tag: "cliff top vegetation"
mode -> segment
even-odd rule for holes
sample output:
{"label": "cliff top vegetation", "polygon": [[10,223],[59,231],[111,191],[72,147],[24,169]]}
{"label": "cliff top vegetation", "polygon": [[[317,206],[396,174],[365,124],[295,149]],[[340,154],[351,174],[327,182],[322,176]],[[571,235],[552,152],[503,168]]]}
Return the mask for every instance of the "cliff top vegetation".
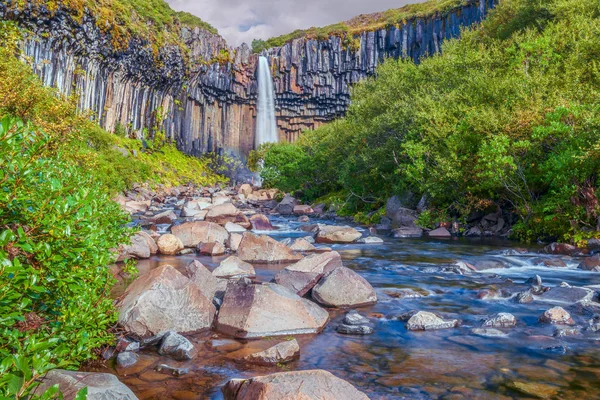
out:
{"label": "cliff top vegetation", "polygon": [[430,0],[423,3],[411,4],[398,8],[376,13],[359,15],[347,21],[334,24],[323,27],[313,27],[303,30],[300,29],[293,32],[266,40],[253,40],[252,47],[254,52],[258,53],[263,50],[282,46],[288,42],[302,37],[313,39],[325,40],[331,36],[346,37],[350,37],[366,31],[372,31],[384,28],[388,26],[405,24],[409,19],[445,14],[456,8],[473,2],[473,0]]}
{"label": "cliff top vegetation", "polygon": [[180,32],[182,27],[199,28],[218,35],[218,30],[198,17],[185,12],[175,12],[164,0],[53,0],[49,1],[37,0],[17,0],[12,5],[18,9],[31,8],[36,12],[43,13],[54,13],[63,8],[77,19],[82,19],[87,12],[94,17],[99,28],[112,36],[113,45],[117,48],[128,45],[129,40],[133,37],[139,37],[153,44],[155,48],[165,45],[182,45]]}

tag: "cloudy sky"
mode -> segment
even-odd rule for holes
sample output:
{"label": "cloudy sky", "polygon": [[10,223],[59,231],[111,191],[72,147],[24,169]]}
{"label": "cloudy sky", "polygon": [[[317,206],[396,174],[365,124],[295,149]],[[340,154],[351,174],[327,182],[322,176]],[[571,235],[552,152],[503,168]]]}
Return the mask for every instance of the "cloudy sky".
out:
{"label": "cloudy sky", "polygon": [[250,43],[255,38],[265,39],[300,29],[308,28],[312,26],[322,26],[347,20],[359,14],[377,12],[400,7],[406,4],[421,2],[425,0],[167,0],[171,7],[178,11],[186,11],[196,15],[216,27],[230,45],[236,46],[244,42]]}

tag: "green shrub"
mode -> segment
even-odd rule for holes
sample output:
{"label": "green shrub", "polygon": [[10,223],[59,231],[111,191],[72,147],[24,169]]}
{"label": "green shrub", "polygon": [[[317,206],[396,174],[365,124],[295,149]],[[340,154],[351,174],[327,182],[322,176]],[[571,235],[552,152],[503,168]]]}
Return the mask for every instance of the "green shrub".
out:
{"label": "green shrub", "polygon": [[0,398],[27,398],[37,379],[51,368],[77,368],[78,364],[95,356],[95,349],[111,342],[113,338],[108,329],[116,320],[109,294],[113,279],[107,265],[113,261],[115,255],[110,251],[126,241],[131,232],[124,227],[129,219],[111,199],[89,172],[63,161],[61,151],[51,157],[44,155],[51,140],[48,136],[17,119],[5,117],[0,122],[0,301]]}
{"label": "green shrub", "polygon": [[[473,211],[494,204],[516,212],[521,218],[513,233],[522,240],[569,240],[580,242],[594,235],[600,214],[599,198],[600,160],[598,149],[600,138],[600,3],[594,0],[550,0],[546,1],[504,0],[482,24],[464,31],[460,39],[445,41],[441,54],[423,59],[418,65],[409,60],[387,60],[377,69],[377,75],[352,87],[350,108],[345,118],[303,134],[296,143],[272,146],[263,157],[274,186],[299,191],[308,199],[335,193],[345,201],[342,209],[356,213],[374,211],[391,195],[411,192],[418,196],[425,194],[431,208],[458,220]],[[285,166],[281,153],[287,154],[291,163]]]}

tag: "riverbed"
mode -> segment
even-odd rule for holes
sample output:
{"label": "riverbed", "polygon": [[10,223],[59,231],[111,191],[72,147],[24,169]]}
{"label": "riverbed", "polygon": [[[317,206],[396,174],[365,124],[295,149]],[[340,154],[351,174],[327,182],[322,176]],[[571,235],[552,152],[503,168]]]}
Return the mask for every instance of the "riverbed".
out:
{"label": "riverbed", "polygon": [[[464,398],[493,399],[528,398],[527,393],[545,398],[597,399],[600,395],[600,334],[582,329],[578,336],[554,337],[556,326],[538,322],[541,313],[556,305],[537,301],[521,305],[508,295],[530,288],[527,279],[540,275],[544,286],[555,287],[564,282],[573,286],[600,285],[600,274],[576,269],[581,259],[562,256],[544,255],[544,259],[560,259],[567,267],[553,268],[542,266],[536,246],[523,251],[517,243],[493,239],[395,239],[383,236],[383,244],[351,244],[330,246],[342,255],[344,264],[368,280],[376,290],[379,301],[376,305],[357,310],[371,319],[374,329],[373,335],[355,336],[339,334],[335,329],[343,317],[344,311],[330,310],[331,320],[321,334],[296,337],[301,349],[300,359],[289,364],[270,368],[245,366],[236,361],[242,356],[274,345],[284,338],[270,338],[252,341],[239,341],[211,331],[187,336],[196,346],[199,355],[187,362],[177,362],[158,355],[154,349],[142,350],[139,362],[128,370],[115,369],[111,364],[104,371],[114,373],[142,399],[223,399],[220,389],[230,378],[241,378],[291,370],[324,369],[351,383],[373,399],[460,399]],[[459,319],[460,327],[435,331],[407,331],[404,315],[414,310],[430,311],[449,319]],[[163,264],[171,264],[182,271],[192,260],[198,260],[212,271],[224,257],[187,256],[172,257],[157,256],[137,263],[140,275]],[[486,318],[500,312],[512,313],[517,319],[517,327],[503,330],[508,336],[494,338],[474,335],[471,330],[479,327]],[[307,236],[294,219],[273,216],[272,221],[280,230],[268,233],[277,239]],[[482,259],[502,262],[507,267],[466,274],[444,267],[460,261],[472,263]],[[570,312],[577,325],[584,328],[594,313],[594,308],[560,304]],[[255,265],[258,281],[269,282],[284,265]],[[159,363],[190,370],[186,375],[175,376],[155,371]],[[421,297],[402,297],[400,289],[412,289]],[[126,279],[114,290],[117,297],[127,284]]]}

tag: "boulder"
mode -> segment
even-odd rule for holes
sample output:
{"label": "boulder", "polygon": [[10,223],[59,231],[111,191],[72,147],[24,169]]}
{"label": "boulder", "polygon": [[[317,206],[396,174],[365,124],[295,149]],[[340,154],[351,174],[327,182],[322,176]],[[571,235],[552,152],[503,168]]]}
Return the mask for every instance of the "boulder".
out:
{"label": "boulder", "polygon": [[182,209],[181,217],[194,217],[201,213],[205,209],[211,206],[212,204],[209,199],[199,199],[197,200],[192,200],[185,203]]}
{"label": "boulder", "polygon": [[151,217],[148,220],[154,224],[171,224],[177,219],[177,215],[171,210],[167,210],[167,211],[162,212]]}
{"label": "boulder", "polygon": [[224,245],[218,242],[212,242],[214,243],[209,243],[199,244],[197,248],[198,252],[203,255],[215,256],[222,255],[225,253],[225,249]]}
{"label": "boulder", "polygon": [[377,301],[377,296],[372,286],[362,277],[353,271],[345,267],[338,267],[321,279],[312,289],[312,296],[314,300],[326,306],[341,308],[348,307],[356,307],[375,304]]}
{"label": "boulder", "polygon": [[391,211],[386,209],[386,214],[391,221],[392,228],[416,228],[415,222],[418,217],[417,211],[402,207],[398,207],[393,209]]}
{"label": "boulder", "polygon": [[458,320],[445,320],[430,312],[419,311],[410,318],[407,323],[407,329],[412,331],[417,330],[437,330],[451,328],[458,326]]}
{"label": "boulder", "polygon": [[174,331],[169,331],[164,335],[159,347],[158,352],[161,355],[167,356],[179,361],[191,360],[196,355],[196,351],[192,343],[186,338]]}
{"label": "boulder", "polygon": [[156,254],[158,250],[156,243],[146,232],[140,231],[134,234],[131,238],[131,243],[128,245],[121,246],[119,250],[119,255],[117,261],[124,261],[132,258],[139,259],[148,259],[152,254]]}
{"label": "boulder", "polygon": [[216,205],[209,208],[206,216],[205,217],[205,221],[212,222],[216,223],[220,225],[225,225],[228,223],[233,223],[241,226],[248,229],[251,228],[251,224],[247,217],[243,214],[231,203],[226,203],[224,204]]}
{"label": "boulder", "polygon": [[513,314],[507,313],[499,313],[494,316],[490,318],[486,319],[482,325],[482,327],[497,328],[510,328],[516,326],[516,319]]}
{"label": "boulder", "polygon": [[227,222],[224,227],[230,233],[242,233],[246,232],[247,229],[243,227],[242,226],[231,222]]}
{"label": "boulder", "polygon": [[545,311],[539,319],[540,322],[548,323],[552,324],[561,325],[574,325],[575,323],[568,312],[561,307],[557,306]]}
{"label": "boulder", "polygon": [[283,372],[246,379],[232,379],[222,389],[225,400],[260,400],[290,399],[349,400],[368,400],[369,398],[349,383],[324,370],[304,370],[306,371]]}
{"label": "boulder", "polygon": [[44,377],[40,385],[35,389],[34,394],[40,396],[47,390],[57,384],[62,395],[65,400],[74,400],[78,392],[87,386],[87,400],[137,400],[136,396],[129,388],[119,381],[116,376],[108,373],[99,373],[71,371],[55,369],[48,372]]}
{"label": "boulder", "polygon": [[349,226],[323,225],[319,225],[319,229],[317,234],[316,241],[318,243],[352,243],[361,238],[362,234],[355,229]]}
{"label": "boulder", "polygon": [[214,277],[227,279],[249,277],[256,277],[255,271],[252,265],[248,263],[243,261],[235,256],[231,256],[221,262],[219,266],[211,273]]}
{"label": "boulder", "polygon": [[212,199],[212,203],[214,206],[223,205],[221,204],[231,203],[231,199],[225,195],[215,195]]}
{"label": "boulder", "polygon": [[235,233],[231,233],[226,243],[226,246],[234,252],[237,252],[239,245],[240,244],[243,237],[242,234]]}
{"label": "boulder", "polygon": [[273,366],[288,363],[300,357],[300,348],[296,339],[289,340],[279,343],[261,352],[251,354],[243,358],[242,361],[249,364],[264,366]]}
{"label": "boulder", "polygon": [[295,253],[291,249],[268,236],[258,236],[246,231],[243,236],[238,248],[238,257],[245,261],[255,263],[276,263],[293,262],[302,259],[301,255]]}
{"label": "boulder", "polygon": [[587,257],[579,264],[578,269],[579,269],[587,271],[600,272],[600,254],[597,254],[591,257]]}
{"label": "boulder", "polygon": [[276,212],[283,215],[289,215],[293,214],[294,210],[294,208],[298,203],[298,201],[294,198],[287,194],[286,194],[282,200],[277,206],[275,209]]}
{"label": "boulder", "polygon": [[297,205],[293,207],[293,213],[296,215],[302,215],[311,214],[314,212],[311,206],[307,205]]}
{"label": "boulder", "polygon": [[329,313],[317,305],[297,295],[285,287],[275,284],[246,284],[242,281],[228,283],[219,313],[216,326],[217,331],[239,338],[258,338],[262,337],[317,333],[321,331],[329,319]]}
{"label": "boulder", "polygon": [[171,229],[172,234],[178,237],[185,247],[190,247],[195,248],[200,243],[209,243],[214,242],[225,243],[229,237],[229,233],[224,228],[217,224],[211,222],[201,221],[197,221],[193,222],[189,222],[179,225],[173,226]]}
{"label": "boulder", "polygon": [[178,253],[185,248],[182,242],[177,236],[170,234],[164,234],[166,235],[161,235],[157,241],[158,251],[159,249],[160,254],[167,255],[174,255]]}
{"label": "boulder", "polygon": [[130,213],[131,214],[142,213],[147,212],[151,204],[151,200],[145,200],[143,201],[129,201],[125,202],[123,207],[125,211]]}
{"label": "boulder", "polygon": [[253,193],[253,189],[251,185],[249,184],[242,184],[238,189],[238,194],[242,194],[246,197]]}
{"label": "boulder", "polygon": [[541,253],[560,255],[571,255],[578,251],[577,247],[569,244],[561,243],[556,243],[556,242],[548,245],[542,249]]}
{"label": "boulder", "polygon": [[116,362],[119,369],[126,369],[131,367],[137,363],[139,359],[139,355],[131,351],[126,351],[118,354]]}
{"label": "boulder", "polygon": [[306,223],[310,222],[310,219],[308,215],[302,215],[298,217],[297,221],[301,223]]}
{"label": "boulder", "polygon": [[164,265],[153,270],[135,280],[127,289],[117,304],[119,311],[119,324],[127,331],[142,337],[151,336],[163,331],[172,330],[179,332],[193,332],[207,329],[211,327],[216,309],[212,303],[212,299],[208,299],[202,293],[196,284],[169,265]]}
{"label": "boulder", "polygon": [[316,250],[316,249],[314,245],[303,238],[298,238],[291,244],[290,249],[294,251],[307,252],[311,252]]}
{"label": "boulder", "polygon": [[323,276],[337,268],[342,266],[342,259],[338,252],[326,252],[309,256],[292,265],[285,268],[277,273],[274,279],[276,283],[286,287],[301,296],[303,296],[315,286]]}
{"label": "boulder", "polygon": [[423,229],[416,227],[414,228],[401,228],[393,230],[393,236],[396,238],[419,238],[423,236]]}
{"label": "boulder", "polygon": [[266,216],[262,214],[256,214],[250,217],[250,222],[252,226],[252,230],[253,229],[257,231],[270,231],[275,229],[270,222],[269,218]]}
{"label": "boulder", "polygon": [[447,229],[443,227],[427,232],[429,237],[440,238],[449,238],[452,236],[448,229]]}
{"label": "boulder", "polygon": [[199,288],[201,293],[209,300],[213,299],[217,290],[218,281],[208,269],[202,264],[199,261],[195,260],[186,267],[187,272],[190,280]]}

